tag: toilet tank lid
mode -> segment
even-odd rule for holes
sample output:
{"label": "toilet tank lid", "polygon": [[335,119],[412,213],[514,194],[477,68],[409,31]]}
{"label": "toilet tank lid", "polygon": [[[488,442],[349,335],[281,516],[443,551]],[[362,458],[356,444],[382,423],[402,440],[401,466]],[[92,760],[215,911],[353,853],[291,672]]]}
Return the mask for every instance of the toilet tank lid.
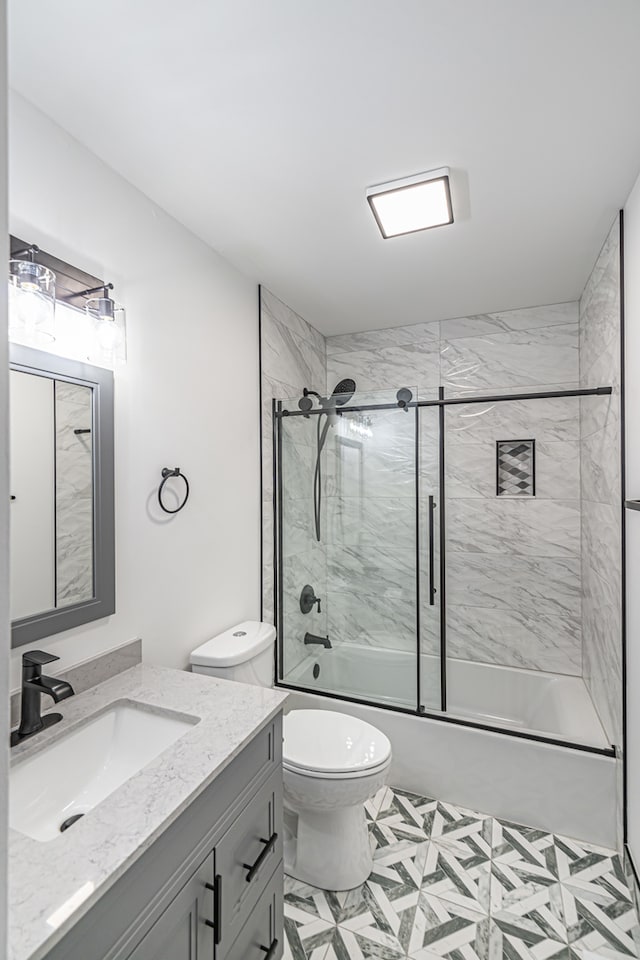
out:
{"label": "toilet tank lid", "polygon": [[206,666],[225,667],[234,666],[248,661],[273,645],[276,635],[275,628],[271,625],[263,622],[253,621],[246,621],[232,627],[208,640],[191,653],[190,661],[193,666]]}

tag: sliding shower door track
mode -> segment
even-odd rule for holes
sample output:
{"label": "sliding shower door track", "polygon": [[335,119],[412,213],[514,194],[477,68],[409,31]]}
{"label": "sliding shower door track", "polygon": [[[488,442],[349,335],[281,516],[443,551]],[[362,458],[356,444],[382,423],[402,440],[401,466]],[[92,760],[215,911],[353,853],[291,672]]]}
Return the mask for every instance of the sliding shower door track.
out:
{"label": "sliding shower door track", "polygon": [[597,747],[575,742],[519,730],[513,730],[509,728],[427,711],[386,704],[361,698],[290,684],[277,680],[275,686],[289,691],[323,697],[334,700],[351,703],[438,722],[535,742],[572,749],[587,753],[613,758],[617,757],[616,747]]}
{"label": "sliding shower door track", "polygon": [[[613,390],[611,386],[594,388],[554,391],[545,391],[491,395],[481,395],[447,398],[442,397],[434,400],[410,401],[401,408],[397,402],[378,404],[345,405],[335,412],[340,416],[350,412],[367,412],[381,410],[402,409],[406,412],[411,408],[440,407],[481,403],[511,402],[518,400],[530,400],[612,395]],[[325,412],[323,408],[314,408],[308,411],[283,409],[274,413],[277,419],[285,417],[308,417],[321,415]]]}

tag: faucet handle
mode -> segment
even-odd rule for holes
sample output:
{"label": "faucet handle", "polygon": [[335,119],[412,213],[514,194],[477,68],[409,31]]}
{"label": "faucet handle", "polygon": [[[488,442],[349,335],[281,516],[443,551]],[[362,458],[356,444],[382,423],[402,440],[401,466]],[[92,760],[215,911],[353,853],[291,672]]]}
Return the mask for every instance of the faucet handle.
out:
{"label": "faucet handle", "polygon": [[34,650],[23,653],[22,660],[23,666],[40,666],[59,660],[59,657],[42,651]]}

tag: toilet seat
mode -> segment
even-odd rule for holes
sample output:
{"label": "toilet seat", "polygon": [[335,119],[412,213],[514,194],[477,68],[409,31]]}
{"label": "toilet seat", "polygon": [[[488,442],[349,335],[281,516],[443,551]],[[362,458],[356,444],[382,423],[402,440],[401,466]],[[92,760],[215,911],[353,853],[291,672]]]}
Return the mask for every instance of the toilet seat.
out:
{"label": "toilet seat", "polygon": [[391,743],[383,733],[367,722],[355,717],[334,711],[320,710],[292,710],[284,719],[283,767],[301,776],[331,779],[359,778],[375,775],[391,762]]}

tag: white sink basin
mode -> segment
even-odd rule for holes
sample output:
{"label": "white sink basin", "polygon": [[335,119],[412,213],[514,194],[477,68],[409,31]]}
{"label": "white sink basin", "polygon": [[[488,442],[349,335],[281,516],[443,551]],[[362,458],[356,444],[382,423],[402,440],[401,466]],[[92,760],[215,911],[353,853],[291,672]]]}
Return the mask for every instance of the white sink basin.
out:
{"label": "white sink basin", "polygon": [[38,841],[49,841],[60,835],[62,824],[77,815],[85,814],[170,746],[198,721],[196,717],[187,719],[168,712],[155,712],[127,701],[120,701],[67,734],[55,739],[34,755],[13,765],[10,774],[10,827]]}

